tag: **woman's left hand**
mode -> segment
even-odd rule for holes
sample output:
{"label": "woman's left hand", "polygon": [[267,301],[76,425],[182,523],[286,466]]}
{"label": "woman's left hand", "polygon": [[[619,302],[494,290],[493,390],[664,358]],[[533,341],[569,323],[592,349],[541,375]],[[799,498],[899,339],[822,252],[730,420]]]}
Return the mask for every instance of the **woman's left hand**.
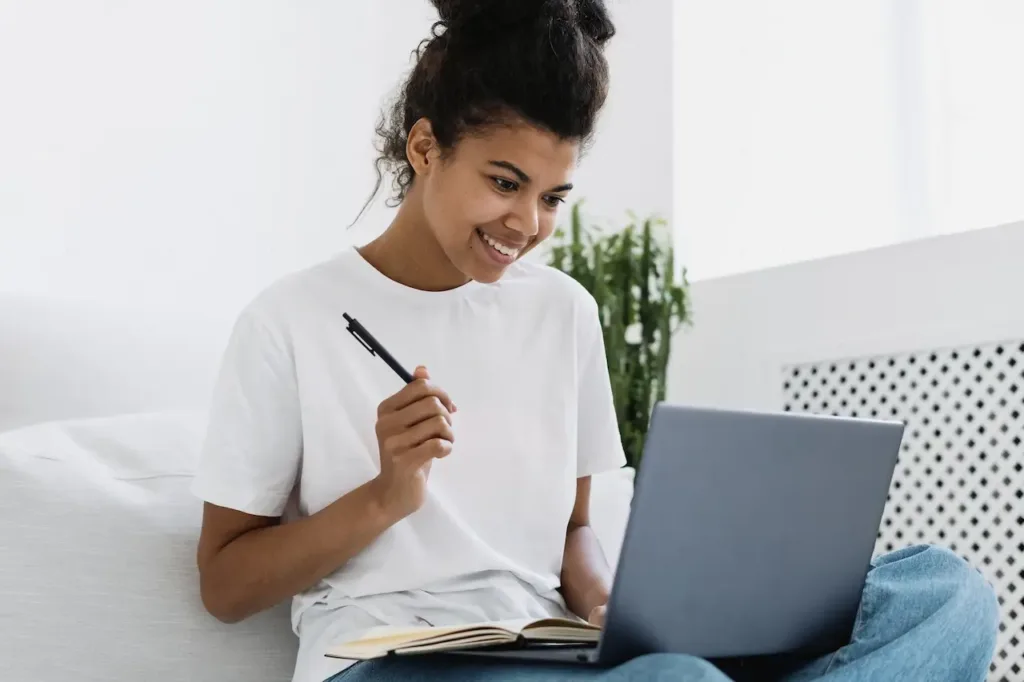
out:
{"label": "woman's left hand", "polygon": [[587,620],[591,624],[603,627],[605,623],[606,609],[606,605],[602,604],[597,606],[592,609]]}

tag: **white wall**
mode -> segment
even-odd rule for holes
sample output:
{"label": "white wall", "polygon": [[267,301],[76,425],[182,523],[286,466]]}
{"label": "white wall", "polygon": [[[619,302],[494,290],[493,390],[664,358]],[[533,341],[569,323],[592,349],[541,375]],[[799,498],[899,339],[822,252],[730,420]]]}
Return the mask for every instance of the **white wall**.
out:
{"label": "white wall", "polygon": [[186,306],[235,304],[267,277],[339,247],[366,181],[373,103],[359,93],[372,92],[372,73],[353,67],[376,48],[371,31],[356,29],[374,25],[364,3],[283,3],[262,0],[107,3],[45,0],[0,3],[0,85],[5,98],[0,113],[0,286],[3,290],[78,296],[97,300]]}
{"label": "white wall", "polygon": [[692,290],[695,318],[693,327],[678,333],[670,365],[668,396],[671,401],[730,408],[775,409],[782,408],[782,366],[786,364],[858,357],[1024,338],[1024,222],[932,238],[852,254],[694,283]]}
{"label": "white wall", "polygon": [[[390,212],[378,204],[352,232],[346,230],[372,189],[372,130],[384,95],[397,85],[413,48],[426,33],[434,13],[427,0],[395,0],[373,3],[327,2],[282,3],[269,0],[182,0],[178,2],[90,3],[73,0],[0,1],[0,292],[42,294],[123,304],[233,311],[259,288],[283,272],[321,259],[382,227]],[[579,191],[597,218],[618,221],[628,209],[671,216],[671,0],[610,3],[621,32],[612,44],[613,90],[598,142],[577,176]]]}
{"label": "white wall", "polygon": [[1020,70],[1024,58],[1024,3],[1008,0],[772,0],[679,0],[675,9],[675,216],[680,254],[694,280],[727,275],[1024,219],[1024,91]]}
{"label": "white wall", "polygon": [[587,212],[621,226],[627,211],[634,211],[641,217],[655,213],[673,222],[673,194],[677,186],[673,174],[673,141],[675,122],[673,107],[673,35],[672,30],[673,0],[606,0],[618,32],[609,44],[608,53],[611,69],[611,95],[599,124],[595,145],[583,160],[574,194],[586,197]]}

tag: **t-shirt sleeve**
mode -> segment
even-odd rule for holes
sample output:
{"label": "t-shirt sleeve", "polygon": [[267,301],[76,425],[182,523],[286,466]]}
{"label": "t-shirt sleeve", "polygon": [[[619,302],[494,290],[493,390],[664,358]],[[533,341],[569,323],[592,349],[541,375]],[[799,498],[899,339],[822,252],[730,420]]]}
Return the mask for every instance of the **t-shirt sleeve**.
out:
{"label": "t-shirt sleeve", "polygon": [[583,477],[622,467],[626,462],[616,416],[601,325],[596,302],[588,296],[578,319],[578,425],[577,477]]}
{"label": "t-shirt sleeve", "polygon": [[274,332],[253,310],[246,310],[236,322],[224,354],[211,401],[206,434],[192,489],[193,493],[206,502],[260,516],[281,516],[291,495],[299,470],[302,447],[301,421],[293,357],[281,334]]}

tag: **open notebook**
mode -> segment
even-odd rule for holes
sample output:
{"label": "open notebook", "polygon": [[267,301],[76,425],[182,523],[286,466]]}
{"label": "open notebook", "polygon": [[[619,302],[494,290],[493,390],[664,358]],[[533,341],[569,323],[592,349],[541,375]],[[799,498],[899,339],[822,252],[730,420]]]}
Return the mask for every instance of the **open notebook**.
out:
{"label": "open notebook", "polygon": [[512,620],[447,627],[397,627],[387,626],[372,628],[357,639],[335,645],[326,652],[327,657],[356,660],[367,660],[392,655],[407,655],[456,651],[486,647],[573,644],[580,645],[597,644],[601,630],[598,626],[584,622],[565,619],[552,618],[537,620]]}

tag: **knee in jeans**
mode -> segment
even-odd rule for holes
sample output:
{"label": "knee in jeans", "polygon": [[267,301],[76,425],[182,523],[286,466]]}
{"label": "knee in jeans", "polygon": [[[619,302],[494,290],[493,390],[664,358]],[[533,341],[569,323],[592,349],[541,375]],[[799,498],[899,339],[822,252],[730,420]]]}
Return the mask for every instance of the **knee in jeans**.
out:
{"label": "knee in jeans", "polygon": [[657,680],[662,679],[677,679],[694,680],[694,682],[725,682],[729,679],[711,663],[701,658],[680,654],[659,653],[643,655],[623,664],[623,668],[628,670],[630,675],[643,675],[643,679]]}
{"label": "knee in jeans", "polygon": [[967,561],[949,549],[937,546],[926,545],[917,547],[912,560],[920,563],[922,569],[937,583],[945,584],[949,590],[950,600],[949,606],[956,609],[963,622],[969,622],[975,626],[972,630],[978,633],[980,639],[986,640],[995,638],[1000,617],[1000,608],[995,591],[982,574]]}
{"label": "knee in jeans", "polygon": [[969,564],[961,559],[961,585],[959,590],[961,606],[965,618],[974,622],[980,635],[988,634],[994,640],[998,631],[998,626],[1000,619],[1000,607],[995,590],[979,572]]}

